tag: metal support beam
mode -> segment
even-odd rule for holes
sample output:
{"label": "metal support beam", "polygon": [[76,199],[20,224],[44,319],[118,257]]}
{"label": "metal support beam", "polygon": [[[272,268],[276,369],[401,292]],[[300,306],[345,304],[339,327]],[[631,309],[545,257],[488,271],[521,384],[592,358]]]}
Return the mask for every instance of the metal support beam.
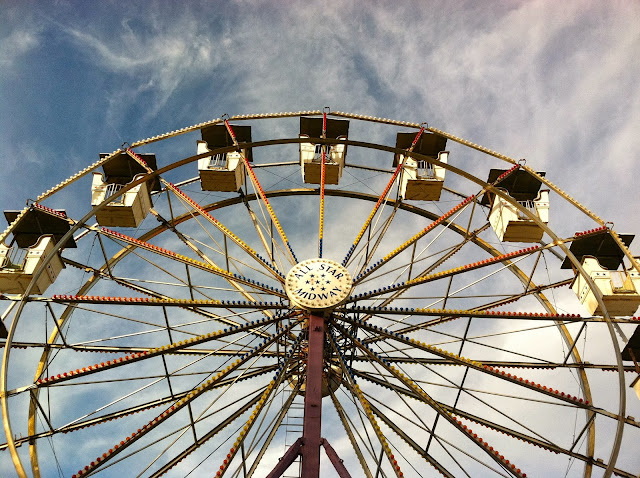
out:
{"label": "metal support beam", "polygon": [[303,446],[303,438],[299,438],[285,453],[278,463],[274,468],[265,478],[279,478],[284,473],[300,454]]}
{"label": "metal support beam", "polygon": [[324,357],[325,321],[323,317],[309,314],[308,323],[308,354],[304,384],[305,388],[303,428],[303,436],[296,441],[286,452],[279,462],[266,478],[279,478],[299,455],[302,459],[302,465],[301,478],[319,478],[320,468],[320,447],[322,443],[321,432],[322,390],[322,378]]}
{"label": "metal support beam", "polygon": [[304,416],[303,426],[302,469],[301,478],[319,478],[320,460],[321,432],[322,392],[322,381],[325,329],[324,317],[310,315],[308,330],[308,352],[305,385]]}
{"label": "metal support beam", "polygon": [[565,365],[572,354],[573,351],[582,332],[585,328],[587,324],[587,322],[583,322],[577,334],[574,339],[572,344],[563,362],[563,365]]}
{"label": "metal support beam", "polygon": [[348,472],[343,463],[343,460],[339,458],[339,457],[333,448],[326,439],[322,439],[321,442],[329,459],[333,465],[340,478],[351,478],[351,476]]}

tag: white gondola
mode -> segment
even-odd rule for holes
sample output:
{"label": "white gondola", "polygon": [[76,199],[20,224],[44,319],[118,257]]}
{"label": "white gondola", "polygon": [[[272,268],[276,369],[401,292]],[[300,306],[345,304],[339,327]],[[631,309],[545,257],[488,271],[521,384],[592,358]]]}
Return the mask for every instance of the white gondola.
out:
{"label": "white gondola", "polygon": [[[113,199],[96,213],[96,220],[99,225],[107,227],[127,227],[134,228],[139,226],[148,214],[152,206],[151,191],[160,189],[158,178],[139,184]],[[106,199],[117,194],[121,189],[143,177],[147,172],[144,168],[123,152],[103,165],[104,174],[99,172],[94,172],[91,193],[91,206],[96,206],[100,204]],[[156,170],[156,160],[154,154],[142,154],[140,155],[151,169]],[[104,153],[99,156],[104,157]]]}
{"label": "white gondola", "polygon": [[[138,227],[149,211],[152,205],[149,191],[146,183],[142,183],[132,188],[109,203],[96,213],[96,220],[101,226],[110,227]],[[95,206],[103,202],[105,199],[114,195],[128,184],[109,183],[105,182],[103,173],[98,172],[93,172],[92,195],[91,205]],[[133,178],[132,182],[137,180],[143,175],[138,175]]]}
{"label": "white gondola", "polygon": [[[592,280],[602,296],[607,312],[612,316],[629,316],[634,314],[640,305],[640,273],[632,268],[624,269],[624,254],[617,242],[613,239],[608,230],[603,230],[580,235],[571,243],[570,250],[575,257],[579,260],[587,276]],[[594,293],[589,286],[585,277],[577,273],[571,286],[574,292],[591,315],[599,315],[603,313]],[[627,234],[618,234],[618,238],[628,247],[634,236]],[[567,258],[562,265],[562,269],[575,268]]]}
{"label": "white gondola", "polygon": [[[25,292],[34,277],[35,271],[41,266],[45,259],[54,249],[58,241],[69,231],[70,227],[65,211],[48,209],[41,206],[34,206],[22,216],[20,211],[5,211],[5,216],[8,222],[12,223],[18,219],[12,230],[13,239],[10,244],[0,243],[0,293],[13,294],[21,294]],[[31,293],[38,295],[42,294],[56,280],[65,265],[57,252],[47,264],[43,273],[38,276]],[[73,238],[67,240],[63,247],[77,247]]]}
{"label": "white gondola", "polygon": [[[10,247],[0,243],[0,292],[14,294],[23,294],[33,278],[34,273],[48,254],[54,249],[55,241],[52,235],[44,235],[31,247],[24,249],[14,246]],[[41,295],[55,281],[64,266],[59,256],[55,255],[47,265],[44,273],[39,275],[32,291],[33,294]]]}
{"label": "white gondola", "polygon": [[[218,153],[198,160],[198,167],[202,190],[209,191],[232,192],[238,191],[244,184],[245,172],[244,164],[241,159],[241,153],[234,152]],[[197,152],[199,155],[211,151],[205,141],[197,141]],[[243,150],[242,154],[246,154]]]}
{"label": "white gondola", "polygon": [[[311,141],[306,141],[299,144],[301,172],[303,181],[308,184],[321,184],[322,164],[322,153],[324,147],[325,155],[325,184],[338,185],[343,172],[348,145],[339,143],[325,145]],[[303,139],[314,138],[321,138],[323,118],[314,118],[300,117],[300,132],[299,137]],[[349,121],[343,120],[327,119],[325,134],[326,138],[346,141],[348,137]]]}
{"label": "white gondola", "polygon": [[[634,314],[640,305],[640,274],[634,269],[620,271],[607,269],[602,266],[596,257],[585,255],[582,260],[582,266],[587,274],[591,278],[602,295],[602,299],[609,314],[613,316],[629,316]],[[571,287],[591,315],[601,315],[602,311],[593,292],[582,275],[578,273]]]}
{"label": "white gondola", "polygon": [[[539,219],[543,224],[547,224],[549,220],[549,190],[540,190],[542,183],[537,177],[522,169],[512,172],[500,178],[507,170],[491,169],[487,183],[492,184],[497,183],[496,187],[503,193],[511,197],[520,207],[517,207],[499,195],[492,192],[485,194],[481,200],[481,204],[490,206],[489,221],[500,241],[529,243],[541,241],[545,230],[535,221],[529,218],[520,208],[526,209]],[[538,176],[544,176],[545,172],[537,172]]]}
{"label": "white gondola", "polygon": [[[446,168],[424,159],[420,159],[397,152],[394,156],[393,166],[397,167],[399,162],[403,162],[403,170],[400,179],[400,197],[405,200],[438,201],[440,197],[444,183]],[[424,132],[413,147],[412,152],[436,160],[442,163],[448,163],[449,152],[445,151],[447,139],[432,133]],[[416,132],[399,132],[396,139],[396,148],[408,150],[414,142],[416,136]]]}
{"label": "white gondola", "polygon": [[[441,166],[422,160],[417,161],[412,157],[405,158],[401,154],[401,160],[404,161],[404,166],[401,179],[400,195],[403,199],[410,200],[435,201],[439,201],[444,182],[446,169]],[[449,152],[438,152],[438,161],[447,163]]]}
{"label": "white gondola", "polygon": [[[198,167],[202,190],[207,191],[230,192],[236,192],[244,185],[246,172],[242,156],[252,163],[252,148],[243,148],[242,143],[251,143],[251,127],[246,125],[231,125],[240,147],[239,151],[220,152],[198,159]],[[202,140],[197,141],[197,151],[198,155],[206,153],[222,148],[227,148],[235,145],[224,124],[218,124],[201,129]]]}
{"label": "white gondola", "polygon": [[[495,231],[500,241],[511,242],[539,242],[542,238],[544,231],[537,223],[530,218],[514,205],[509,202],[498,195],[495,195],[493,201],[489,219],[491,225]],[[536,198],[532,200],[517,201],[519,205],[525,208],[536,216],[542,223],[547,224],[549,220],[549,190],[541,190]]]}
{"label": "white gondola", "polygon": [[[300,158],[303,181],[309,184],[321,184],[322,150],[323,145],[306,142],[300,143]],[[325,153],[325,184],[338,185],[345,163],[345,153],[346,147],[343,143],[342,144],[327,145]],[[309,136],[301,134],[299,138],[309,138]],[[336,138],[340,140],[346,140],[345,136]]]}

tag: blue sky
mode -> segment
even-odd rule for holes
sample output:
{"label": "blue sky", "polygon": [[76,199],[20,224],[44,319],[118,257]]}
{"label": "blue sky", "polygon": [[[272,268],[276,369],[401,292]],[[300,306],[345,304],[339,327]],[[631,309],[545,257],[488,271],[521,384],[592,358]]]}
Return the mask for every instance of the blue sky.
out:
{"label": "blue sky", "polygon": [[[524,1],[292,2],[241,1],[177,2],[61,1],[49,2],[5,2],[0,12],[0,206],[4,209],[22,209],[27,198],[33,198],[120,145],[221,116],[324,108],[417,122],[424,122],[515,158],[523,158],[574,197],[623,232],[640,233],[637,180],[640,176],[640,54],[640,3],[629,1]],[[64,205],[90,203],[89,192],[64,198]],[[5,470],[8,454],[0,455],[0,471]],[[631,250],[639,251],[640,238]]]}
{"label": "blue sky", "polygon": [[[32,197],[95,159],[98,151],[112,151],[123,143],[230,113],[288,111],[329,106],[333,109],[407,120],[423,121],[514,157],[525,157],[582,202],[616,224],[618,230],[637,231],[638,212],[631,206],[637,162],[639,111],[638,6],[633,2],[563,2],[561,7],[550,2],[403,2],[377,2],[365,8],[357,1],[326,5],[319,2],[190,2],[178,5],[171,2],[59,2],[45,5],[27,2],[4,5],[0,30],[0,153],[3,163],[0,179],[0,202],[4,208],[21,208],[25,197]],[[604,192],[615,184],[615,198]]]}

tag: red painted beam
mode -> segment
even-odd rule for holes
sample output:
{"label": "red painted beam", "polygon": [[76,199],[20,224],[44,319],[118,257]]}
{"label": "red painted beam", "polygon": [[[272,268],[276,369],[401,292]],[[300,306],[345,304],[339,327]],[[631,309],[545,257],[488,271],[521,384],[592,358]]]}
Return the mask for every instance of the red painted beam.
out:
{"label": "red painted beam", "polygon": [[351,476],[346,468],[343,463],[343,460],[339,458],[339,457],[333,448],[326,439],[322,439],[322,444],[328,457],[333,465],[338,474],[340,478],[351,478]]}
{"label": "red painted beam", "polygon": [[302,438],[298,438],[294,444],[288,449],[278,463],[274,468],[267,476],[266,478],[279,478],[284,473],[300,454],[300,450],[302,446]]}
{"label": "red painted beam", "polygon": [[320,462],[320,447],[322,443],[321,432],[322,394],[322,376],[324,360],[325,321],[323,317],[310,315],[308,331],[308,353],[305,384],[305,389],[302,454],[302,471],[301,478],[319,478]]}

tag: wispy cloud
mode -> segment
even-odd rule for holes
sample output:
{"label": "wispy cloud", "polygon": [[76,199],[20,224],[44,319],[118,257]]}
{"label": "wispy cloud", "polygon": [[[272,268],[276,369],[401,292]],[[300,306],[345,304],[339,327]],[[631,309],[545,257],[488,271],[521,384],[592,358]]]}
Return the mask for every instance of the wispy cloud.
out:
{"label": "wispy cloud", "polygon": [[16,60],[22,57],[30,51],[38,46],[39,42],[39,29],[34,29],[20,28],[14,30],[7,36],[0,40],[0,67],[7,72],[13,67]]}
{"label": "wispy cloud", "polygon": [[154,117],[164,106],[171,96],[180,85],[213,70],[220,62],[220,55],[214,46],[214,41],[201,27],[195,19],[183,17],[167,23],[156,22],[150,27],[151,31],[139,31],[132,27],[129,20],[123,20],[115,31],[91,33],[71,26],[64,26],[63,30],[69,37],[77,49],[87,55],[99,69],[129,79],[113,92],[115,98],[120,98],[111,106],[115,110],[124,110],[127,102],[133,101],[143,94],[150,94],[153,99],[146,112],[146,118]]}

